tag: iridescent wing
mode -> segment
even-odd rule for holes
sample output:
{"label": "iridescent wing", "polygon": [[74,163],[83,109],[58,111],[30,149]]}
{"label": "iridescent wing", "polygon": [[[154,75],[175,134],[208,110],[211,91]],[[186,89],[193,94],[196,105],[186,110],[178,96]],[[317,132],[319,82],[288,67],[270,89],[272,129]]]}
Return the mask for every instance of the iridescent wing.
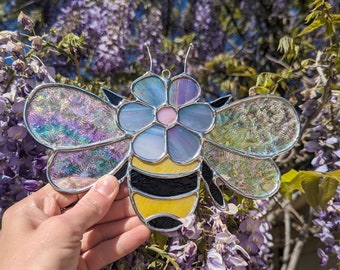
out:
{"label": "iridescent wing", "polygon": [[51,184],[58,190],[71,193],[80,192],[89,188],[96,180],[100,176],[106,173],[114,174],[122,168],[130,151],[129,147],[130,141],[125,138],[125,133],[119,129],[116,123],[117,112],[115,107],[89,92],[77,87],[61,84],[43,84],[34,89],[26,102],[24,113],[25,122],[28,130],[37,141],[53,151],[48,164],[47,175]]}
{"label": "iridescent wing", "polygon": [[214,129],[205,137],[221,145],[253,156],[264,157],[272,157],[290,149],[298,140],[300,128],[298,115],[292,105],[286,100],[280,97],[269,95],[259,95],[237,101],[216,110],[216,120]]}
{"label": "iridescent wing", "polygon": [[215,171],[214,182],[218,177],[231,188],[244,196],[256,199],[271,196],[276,192],[279,186],[280,172],[272,158],[274,156],[284,152],[292,148],[299,138],[300,128],[298,115],[292,105],[287,101],[280,97],[269,95],[260,95],[241,100],[224,106],[216,110],[216,115],[215,126],[210,132],[205,135],[205,141],[202,148],[204,158],[207,163]]}
{"label": "iridescent wing", "polygon": [[[248,156],[241,153],[216,144],[208,141],[205,141],[202,148],[203,154],[207,163],[215,172],[212,181],[215,182],[219,179],[223,181],[228,186],[243,196],[255,199],[264,198],[273,195],[277,190],[279,186],[280,176],[280,172],[275,163],[271,158],[261,158],[253,156]],[[223,206],[223,201],[217,201],[219,205]]]}

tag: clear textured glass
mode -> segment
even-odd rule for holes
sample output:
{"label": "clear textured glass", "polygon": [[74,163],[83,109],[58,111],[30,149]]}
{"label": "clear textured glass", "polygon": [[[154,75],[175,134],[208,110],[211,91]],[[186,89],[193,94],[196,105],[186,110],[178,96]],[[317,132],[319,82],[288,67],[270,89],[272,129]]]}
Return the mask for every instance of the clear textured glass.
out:
{"label": "clear textured glass", "polygon": [[168,130],[167,134],[168,144],[168,152],[172,160],[179,163],[184,162],[188,162],[194,159],[199,153],[201,146],[201,142],[199,137],[190,131],[180,126],[177,125]]}
{"label": "clear textured glass", "polygon": [[227,184],[230,187],[244,196],[254,198],[264,198],[273,195],[279,187],[280,179],[280,173],[274,161],[269,158],[260,158],[242,155],[238,152],[229,150],[223,147],[220,147],[205,140],[202,147],[203,156],[211,167],[221,176],[221,180]]}
{"label": "clear textured glass", "polygon": [[133,150],[136,155],[144,160],[155,162],[160,160],[164,156],[166,152],[165,135],[165,128],[158,126],[152,126],[141,133],[137,135],[132,144]]}
{"label": "clear textured glass", "polygon": [[117,165],[128,157],[130,146],[130,140],[123,140],[121,141],[115,142],[102,146],[97,146],[86,149],[82,149],[75,151],[62,151],[58,152],[51,158],[51,162],[48,168],[49,176],[53,184],[64,191],[72,191],[81,190],[88,187],[98,180],[102,175],[111,173],[114,170],[118,170]]}
{"label": "clear textured glass", "polygon": [[154,112],[153,114],[154,109],[151,108],[141,104],[135,103],[130,103],[121,107],[121,108],[118,115],[118,119],[119,123],[122,128],[123,129],[130,132],[136,132],[140,130],[148,125],[153,122],[154,118]]}
{"label": "clear textured glass", "polygon": [[171,84],[169,88],[169,103],[174,106],[180,106],[185,104],[198,98],[200,94],[200,87],[196,81],[187,77],[180,77],[171,82]]}
{"label": "clear textured glass", "polygon": [[48,147],[61,148],[79,146],[83,146],[88,144],[122,136],[123,132],[118,128],[115,121],[116,115],[116,109],[97,97],[85,91],[75,87],[64,85],[52,84],[40,89],[31,95],[25,109],[25,119],[29,130],[39,142]]}
{"label": "clear textured glass", "polygon": [[256,96],[235,102],[217,112],[216,120],[214,129],[206,135],[207,138],[230,148],[238,150],[246,154],[269,157],[276,155],[291,148],[295,144],[299,137],[300,130],[299,119],[292,105],[286,100],[282,98],[273,96]]}
{"label": "clear textured glass", "polygon": [[179,110],[179,122],[189,128],[195,131],[202,132],[209,130],[214,122],[214,115],[212,110],[209,105],[205,104],[194,104],[183,108]]}
{"label": "clear textured glass", "polygon": [[165,103],[166,99],[166,89],[164,83],[159,77],[155,76],[150,76],[141,79],[135,82],[132,87],[132,92],[135,97],[150,105],[157,107]]}

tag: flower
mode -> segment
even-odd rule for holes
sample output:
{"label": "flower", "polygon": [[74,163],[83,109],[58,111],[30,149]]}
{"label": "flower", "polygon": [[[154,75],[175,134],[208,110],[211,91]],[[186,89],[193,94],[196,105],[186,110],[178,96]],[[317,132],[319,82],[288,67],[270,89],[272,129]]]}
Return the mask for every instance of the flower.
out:
{"label": "flower", "polygon": [[201,147],[201,142],[202,134],[208,131],[214,125],[214,113],[210,106],[206,103],[198,103],[197,101],[201,91],[199,84],[192,78],[184,74],[179,75],[170,80],[150,72],[132,83],[131,92],[137,100],[123,104],[118,115],[118,122],[122,129],[129,134],[136,135],[132,142],[132,150],[137,157],[145,161],[156,162],[167,156],[173,161],[179,163],[192,161],[199,155]]}
{"label": "flower", "polygon": [[181,246],[180,238],[176,237],[173,237],[171,243],[169,250],[169,254],[177,259],[176,260],[176,261],[181,268],[182,269],[188,269],[192,264],[195,260],[197,252],[197,246],[195,242],[190,240],[186,241],[187,242],[182,245]]}
{"label": "flower", "polygon": [[321,260],[320,265],[322,266],[326,266],[328,261],[328,255],[320,248],[318,248],[317,253],[318,256]]}
{"label": "flower", "polygon": [[23,184],[23,188],[28,191],[33,192],[38,190],[43,185],[42,181],[39,181],[32,179],[28,180],[25,180]]}
{"label": "flower", "polygon": [[201,223],[198,223],[196,215],[192,214],[190,214],[190,215],[184,218],[181,218],[180,220],[183,224],[181,231],[182,235],[184,235],[189,239],[198,239],[201,235],[203,229]]}
{"label": "flower", "polygon": [[32,19],[23,12],[21,11],[19,15],[17,20],[18,20],[19,23],[23,25],[25,30],[33,31],[34,25],[34,23]]}
{"label": "flower", "polygon": [[220,253],[219,254],[215,248],[211,248],[213,249],[210,249],[207,255],[207,269],[211,270],[209,269],[220,270],[218,269],[225,270],[226,268],[226,266]]}
{"label": "flower", "polygon": [[32,48],[36,51],[38,51],[42,49],[42,37],[38,36],[31,36],[33,37],[29,37],[28,40],[31,41]]}

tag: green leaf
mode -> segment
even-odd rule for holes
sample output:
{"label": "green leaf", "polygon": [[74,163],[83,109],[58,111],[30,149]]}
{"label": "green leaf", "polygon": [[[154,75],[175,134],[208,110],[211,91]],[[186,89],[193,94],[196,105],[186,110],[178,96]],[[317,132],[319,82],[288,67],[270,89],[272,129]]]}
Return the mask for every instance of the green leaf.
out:
{"label": "green leaf", "polygon": [[298,174],[298,172],[296,170],[292,169],[291,170],[281,176],[281,182],[291,182]]}
{"label": "green leaf", "polygon": [[[301,180],[301,185],[304,182],[314,181],[318,180],[319,181],[322,176],[323,178],[323,174],[318,172],[312,171],[300,171],[297,177],[300,182]],[[303,192],[305,192],[304,188],[302,191]]]}
{"label": "green leaf", "polygon": [[332,23],[335,24],[340,24],[340,14],[332,14]]}
{"label": "green leaf", "polygon": [[291,170],[285,174],[281,176],[281,184],[280,191],[286,198],[290,198],[293,191],[297,190],[301,192],[305,198],[307,203],[315,209],[319,207],[324,208],[334,195],[340,182],[340,170],[325,173],[321,173],[312,171],[299,171]]}
{"label": "green leaf", "polygon": [[325,25],[325,21],[324,23],[323,21],[319,19],[315,19],[312,23],[303,29],[298,35],[298,36],[302,36],[315,30]]}
{"label": "green leaf", "polygon": [[319,205],[322,207],[320,208],[325,208],[329,200],[331,200],[335,193],[339,184],[339,181],[336,179],[328,177],[325,177],[322,181],[320,188],[320,192]]}
{"label": "green leaf", "polygon": [[253,91],[255,95],[256,94],[269,94],[270,92],[270,90],[268,88],[260,86],[256,86],[252,87],[249,91]]}
{"label": "green leaf", "polygon": [[300,174],[295,170],[293,169],[288,172],[282,175],[281,178],[280,192],[285,198],[290,199],[292,194],[295,190],[299,190],[302,191],[301,181],[296,177]]}
{"label": "green leaf", "polygon": [[306,60],[302,60],[301,63],[301,67],[305,68],[309,63],[311,61],[308,59],[304,59]]}
{"label": "green leaf", "polygon": [[284,54],[288,53],[291,49],[292,47],[293,49],[293,40],[294,42],[293,38],[292,38],[288,36],[284,36],[280,39],[278,47],[278,51],[283,52]]}
{"label": "green leaf", "polygon": [[319,192],[320,194],[319,187],[320,177],[310,177],[300,180],[302,181],[301,184],[304,191],[304,196],[308,204],[312,206],[315,209],[317,209],[319,205],[319,196],[320,198]]}
{"label": "green leaf", "polygon": [[332,171],[325,173],[325,177],[329,177],[334,179],[338,181],[339,183],[340,181],[340,170],[334,170],[336,171]]}

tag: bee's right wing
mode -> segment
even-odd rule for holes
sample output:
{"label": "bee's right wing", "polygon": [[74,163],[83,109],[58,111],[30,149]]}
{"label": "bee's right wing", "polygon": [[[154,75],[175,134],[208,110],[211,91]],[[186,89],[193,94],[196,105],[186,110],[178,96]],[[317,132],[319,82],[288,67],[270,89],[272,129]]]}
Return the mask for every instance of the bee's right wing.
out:
{"label": "bee's right wing", "polygon": [[[299,138],[300,130],[299,118],[293,106],[286,100],[280,97],[272,95],[258,95],[224,105],[222,101],[218,105],[222,104],[222,107],[216,109],[216,120],[214,128],[205,135],[205,140],[202,148],[203,156],[208,166],[213,169],[214,173],[207,174],[211,184],[218,179],[243,196],[255,199],[265,198],[271,196],[278,190],[280,182],[280,171],[272,158],[292,148]],[[215,196],[219,205],[223,207],[223,202],[217,188],[210,185],[218,196]]]}
{"label": "bee's right wing", "polygon": [[73,193],[80,192],[87,189],[95,182],[97,178],[106,173],[116,174],[123,166],[130,151],[129,145],[130,141],[125,134],[117,125],[117,113],[116,108],[93,94],[75,86],[54,83],[41,85],[35,88],[27,99],[24,111],[24,118],[28,132],[41,144],[53,150],[53,153],[48,163],[47,174],[50,183],[59,190]]}

